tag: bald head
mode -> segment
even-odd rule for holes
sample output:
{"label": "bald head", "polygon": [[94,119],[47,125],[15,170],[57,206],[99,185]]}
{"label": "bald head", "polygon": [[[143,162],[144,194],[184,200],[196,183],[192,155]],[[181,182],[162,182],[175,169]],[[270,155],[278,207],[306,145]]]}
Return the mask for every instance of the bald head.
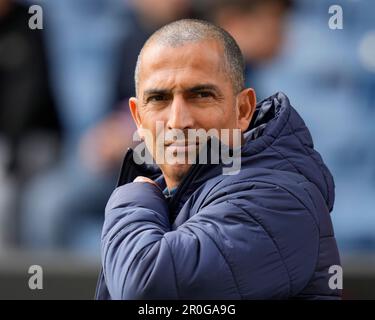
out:
{"label": "bald head", "polygon": [[223,51],[223,71],[227,74],[233,85],[233,89],[237,93],[244,89],[244,61],[241,51],[236,42],[230,34],[223,29],[208,22],[194,19],[183,19],[171,23],[164,26],[155,32],[145,43],[138,57],[135,73],[135,89],[138,96],[139,79],[139,75],[142,62],[142,57],[145,51],[149,49],[154,45],[158,45],[174,47],[182,46],[190,42],[211,41],[217,41]]}

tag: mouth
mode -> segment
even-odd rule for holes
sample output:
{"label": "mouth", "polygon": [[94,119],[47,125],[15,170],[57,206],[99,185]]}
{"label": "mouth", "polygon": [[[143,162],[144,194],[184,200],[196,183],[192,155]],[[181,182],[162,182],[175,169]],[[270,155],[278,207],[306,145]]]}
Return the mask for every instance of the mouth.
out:
{"label": "mouth", "polygon": [[195,146],[199,145],[199,142],[194,140],[178,140],[176,141],[166,141],[165,144],[166,147],[171,146],[179,147],[182,146]]}
{"label": "mouth", "polygon": [[179,154],[184,154],[196,151],[199,146],[199,143],[195,141],[188,141],[182,140],[184,141],[176,141],[170,142],[165,143],[165,149],[174,154],[178,153]]}

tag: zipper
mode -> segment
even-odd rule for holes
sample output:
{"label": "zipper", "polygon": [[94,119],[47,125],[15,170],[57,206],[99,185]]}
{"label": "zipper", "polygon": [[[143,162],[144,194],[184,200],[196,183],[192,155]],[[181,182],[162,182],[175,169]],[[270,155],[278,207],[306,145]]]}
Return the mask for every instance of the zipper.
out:
{"label": "zipper", "polygon": [[117,182],[116,187],[118,187],[126,183],[126,181],[123,181],[128,175],[130,168],[131,163],[129,161],[130,158],[133,153],[133,149],[132,148],[128,148],[123,161],[119,176]]}

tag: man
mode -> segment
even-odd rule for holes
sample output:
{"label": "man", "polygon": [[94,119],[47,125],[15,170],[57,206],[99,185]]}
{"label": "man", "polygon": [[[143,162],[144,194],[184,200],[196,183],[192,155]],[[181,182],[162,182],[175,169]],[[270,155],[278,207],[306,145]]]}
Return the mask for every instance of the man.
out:
{"label": "man", "polygon": [[[135,73],[136,97],[129,100],[130,109],[137,127],[157,165],[137,164],[140,156],[129,150],[125,158],[117,189],[113,193],[107,205],[102,235],[102,272],[99,279],[96,299],[286,299],[290,298],[319,299],[338,299],[342,292],[331,284],[329,267],[341,264],[329,214],[333,207],[334,185],[332,177],[313,145],[309,131],[284,94],[278,93],[256,105],[255,91],[250,88],[244,88],[242,55],[234,39],[225,31],[207,22],[195,20],[180,20],[162,27],[150,37],[141,51]],[[160,135],[156,125],[161,122],[166,136],[173,131],[186,131],[195,129],[240,130],[242,136],[241,167],[237,174],[223,174],[224,163],[191,164],[156,160]],[[209,148],[210,142],[204,148],[187,139],[171,143],[167,138],[163,147],[166,152],[175,147],[174,151],[188,153],[196,147],[201,153]],[[152,133],[152,140],[143,135],[145,130]],[[234,139],[229,139],[229,146],[235,151]]]}

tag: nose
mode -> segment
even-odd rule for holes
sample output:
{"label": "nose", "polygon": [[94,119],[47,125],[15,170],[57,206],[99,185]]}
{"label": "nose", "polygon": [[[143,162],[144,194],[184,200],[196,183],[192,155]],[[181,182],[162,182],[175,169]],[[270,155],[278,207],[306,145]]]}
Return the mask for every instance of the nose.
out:
{"label": "nose", "polygon": [[169,129],[179,129],[183,130],[193,128],[194,126],[194,119],[191,113],[190,108],[188,104],[185,100],[183,96],[175,96],[171,104],[170,109],[170,113],[168,118],[167,127]]}

